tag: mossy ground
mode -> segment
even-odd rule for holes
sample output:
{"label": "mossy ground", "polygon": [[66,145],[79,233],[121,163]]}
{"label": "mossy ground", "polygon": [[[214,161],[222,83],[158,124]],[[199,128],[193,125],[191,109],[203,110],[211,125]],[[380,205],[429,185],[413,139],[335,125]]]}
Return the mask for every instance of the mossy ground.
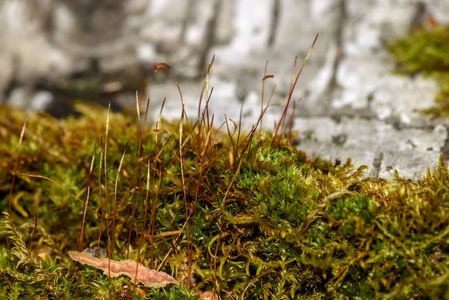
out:
{"label": "mossy ground", "polygon": [[[31,113],[27,119],[22,143],[20,137],[27,114],[17,109],[0,106],[0,207],[6,213],[1,217],[0,264],[0,297],[13,299],[38,298],[50,299],[107,298],[130,299],[197,299],[200,292],[214,291],[224,299],[441,299],[449,297],[449,173],[442,157],[438,167],[418,180],[369,178],[364,175],[365,166],[354,169],[349,162],[342,165],[319,159],[312,159],[289,143],[287,114],[280,117],[281,130],[271,133],[259,132],[257,127],[245,134],[230,121],[221,132],[213,128],[206,108],[198,123],[161,121],[144,129],[136,114],[116,114],[91,104],[77,103],[76,107],[82,117],[57,120],[45,114]],[[108,255],[115,259],[135,259],[150,268],[157,268],[175,277],[182,285],[155,289],[133,285],[129,277],[109,278],[92,267],[73,263],[66,252],[96,246],[108,249]]]}

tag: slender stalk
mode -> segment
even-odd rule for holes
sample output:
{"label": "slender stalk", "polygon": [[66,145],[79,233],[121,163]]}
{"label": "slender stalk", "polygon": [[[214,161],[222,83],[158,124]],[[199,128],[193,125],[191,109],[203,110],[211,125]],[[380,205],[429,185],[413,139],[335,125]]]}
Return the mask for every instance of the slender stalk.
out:
{"label": "slender stalk", "polygon": [[114,192],[114,201],[113,212],[112,231],[112,245],[114,245],[115,239],[115,223],[117,215],[117,201],[118,187],[119,175],[123,165],[123,161],[126,153],[127,144],[125,145],[125,149],[123,152],[120,162],[119,167],[117,171],[115,183]]}
{"label": "slender stalk", "polygon": [[[21,173],[22,176],[27,176],[33,178],[39,178],[47,180],[51,182],[56,185],[63,190],[68,194],[74,198],[76,200],[84,204],[84,201],[79,198],[75,195],[69,191],[60,184],[54,180],[50,178],[40,175],[35,174],[31,174]],[[89,210],[98,216],[100,214],[93,209],[89,207],[88,208]]]}
{"label": "slender stalk", "polygon": [[294,69],[292,76],[292,81],[291,85],[287,102],[285,106],[285,108],[280,120],[278,122],[274,132],[273,137],[271,144],[271,146],[277,146],[282,135],[280,134],[278,135],[279,128],[284,126],[288,108],[292,97],[292,95],[297,83],[300,75],[305,65],[308,60],[311,53],[319,35],[320,34],[317,34],[301,67],[299,71],[297,76],[295,78],[296,60],[295,58]]}
{"label": "slender stalk", "polygon": [[83,235],[85,222],[90,195],[91,177],[93,169],[95,158],[95,150],[96,146],[95,144],[94,148],[90,167],[87,184],[86,185],[84,196],[83,211],[83,215],[82,220],[79,237],[79,244],[78,251],[81,252],[82,246]]}
{"label": "slender stalk", "polygon": [[102,191],[101,186],[101,178],[102,166],[103,162],[102,161],[104,152],[103,147],[102,137],[100,137],[100,144],[101,146],[99,164],[98,179],[99,193],[101,209],[101,215],[100,222],[98,239],[97,246],[97,258],[99,255],[100,247],[100,243],[104,219],[104,212],[105,212],[104,208],[104,204]]}
{"label": "slender stalk", "polygon": [[19,162],[20,160],[20,151],[23,140],[24,135],[26,127],[27,121],[28,121],[28,117],[26,117],[23,125],[19,140],[16,163],[14,167],[13,176],[10,189],[9,198],[9,214],[11,217],[12,219],[12,193],[14,186],[16,176]]}
{"label": "slender stalk", "polygon": [[36,232],[37,226],[37,221],[38,217],[36,212],[35,218],[35,222],[33,232],[30,238],[30,240],[28,250],[31,251],[32,242],[34,238]]}
{"label": "slender stalk", "polygon": [[[267,61],[264,70],[264,76],[262,80],[262,84],[261,103],[261,115],[263,114],[264,108],[264,99],[265,83],[266,79],[270,78],[274,78],[274,75],[266,75],[267,72],[268,60]],[[260,122],[259,133],[259,138],[260,138],[262,131],[262,126],[263,128],[262,122],[262,118]],[[273,88],[272,94],[270,98],[270,100],[274,92],[274,90]]]}
{"label": "slender stalk", "polygon": [[[109,220],[108,196],[108,190],[107,169],[107,149],[108,145],[109,129],[110,113],[111,105],[111,101],[109,101],[108,110],[106,121],[105,143],[104,146],[104,175],[105,179],[104,183],[105,189],[105,196],[106,212],[106,216]],[[107,221],[107,239],[108,257],[110,261],[110,259],[112,255],[112,244],[110,241],[110,236],[109,221]],[[108,276],[110,280],[110,265],[109,263]]]}
{"label": "slender stalk", "polygon": [[[153,238],[155,234],[155,223],[156,213],[157,201],[159,193],[160,186],[162,181],[162,178],[159,179],[159,183],[155,194],[154,190],[155,180],[155,176],[153,176],[152,189],[152,214],[150,227],[151,227],[150,243],[151,251],[150,269],[153,269],[154,255],[154,240]],[[154,131],[156,134],[155,140],[156,148],[156,156],[154,159],[154,169],[157,170],[157,161],[158,157],[162,151],[162,148],[160,151],[158,148],[159,143],[158,142],[159,135],[162,131],[161,127],[162,119],[162,114],[166,99],[164,98],[160,111],[157,124],[156,123],[156,128]],[[150,158],[148,164],[148,173],[151,170],[150,165]],[[149,174],[147,178],[149,182]]]}

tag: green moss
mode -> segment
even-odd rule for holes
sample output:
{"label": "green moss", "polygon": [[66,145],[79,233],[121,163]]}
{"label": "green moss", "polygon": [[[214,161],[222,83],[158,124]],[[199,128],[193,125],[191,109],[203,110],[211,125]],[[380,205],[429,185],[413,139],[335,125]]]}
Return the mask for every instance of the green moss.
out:
{"label": "green moss", "polygon": [[[8,211],[11,199],[11,214],[4,214],[1,219],[0,262],[0,296],[15,299],[35,297],[63,298],[194,299],[202,292],[215,290],[223,298],[269,299],[276,298],[317,299],[329,298],[350,299],[413,298],[438,299],[447,297],[449,271],[447,257],[449,253],[449,172],[442,158],[438,167],[426,173],[421,180],[409,181],[397,176],[392,180],[365,177],[366,165],[355,169],[348,163],[337,166],[320,158],[312,159],[289,144],[290,137],[279,132],[258,134],[256,129],[247,134],[216,130],[208,126],[206,111],[200,123],[161,122],[140,131],[141,120],[132,115],[111,113],[105,150],[107,110],[90,104],[77,103],[76,107],[82,116],[58,121],[44,114],[29,114],[23,141],[18,141],[26,113],[16,109],[0,107],[0,164],[5,171],[0,175],[1,210]],[[73,263],[66,252],[96,246],[106,248],[113,259],[137,259],[149,268],[157,268],[175,277],[182,285],[155,289],[139,286],[142,296],[128,277],[109,278],[92,267]],[[82,208],[87,198],[88,208],[84,217]],[[11,198],[8,193],[16,174]]]}
{"label": "green moss", "polygon": [[423,110],[424,113],[428,113],[445,116],[449,115],[449,26],[436,26],[429,29],[420,29],[413,32],[408,36],[401,38],[390,43],[388,47],[395,61],[398,65],[396,72],[400,74],[412,74],[421,73],[435,79],[440,86],[440,90],[435,97],[435,101],[440,105],[437,107]]}

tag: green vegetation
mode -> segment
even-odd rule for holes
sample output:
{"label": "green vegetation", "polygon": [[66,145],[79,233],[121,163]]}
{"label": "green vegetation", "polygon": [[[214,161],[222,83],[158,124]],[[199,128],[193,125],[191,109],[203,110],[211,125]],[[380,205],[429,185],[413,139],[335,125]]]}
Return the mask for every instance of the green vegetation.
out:
{"label": "green vegetation", "polygon": [[413,32],[408,36],[399,39],[390,43],[388,48],[393,56],[395,61],[398,65],[396,72],[403,74],[412,74],[421,73],[437,80],[441,90],[435,97],[435,101],[440,105],[438,107],[423,110],[423,112],[438,115],[449,116],[449,26],[445,26],[436,26],[429,29],[420,29]]}
{"label": "green vegetation", "polygon": [[[257,124],[245,135],[233,120],[224,125],[225,130],[214,129],[206,104],[196,123],[190,123],[183,114],[179,122],[168,123],[160,119],[156,124],[143,128],[140,114],[116,114],[91,104],[75,103],[82,117],[57,120],[45,114],[32,113],[27,118],[24,111],[0,106],[0,204],[3,214],[0,219],[0,298],[19,299],[31,298],[56,299],[195,299],[207,291],[215,291],[222,299],[443,299],[449,297],[449,171],[442,158],[438,167],[416,182],[398,177],[390,181],[364,176],[365,166],[354,169],[349,162],[341,165],[309,157],[289,144],[294,134],[289,132],[289,102],[273,133],[259,132]],[[107,250],[108,256],[116,260],[135,259],[149,268],[167,272],[181,283],[157,289],[133,285],[130,278],[123,276],[110,278],[92,267],[72,262],[67,252],[98,246]]]}

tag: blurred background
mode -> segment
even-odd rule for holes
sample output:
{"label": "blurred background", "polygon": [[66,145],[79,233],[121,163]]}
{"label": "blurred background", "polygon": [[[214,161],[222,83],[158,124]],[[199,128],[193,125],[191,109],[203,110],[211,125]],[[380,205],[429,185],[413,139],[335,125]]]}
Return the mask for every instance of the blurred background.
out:
{"label": "blurred background", "polygon": [[[398,141],[392,129],[431,126],[436,135],[435,154],[443,148],[448,132],[418,114],[417,110],[430,107],[438,87],[433,81],[417,76],[401,77],[390,74],[395,65],[384,45],[416,28],[449,23],[449,0],[382,0],[372,1],[348,0],[116,0],[1,0],[0,6],[0,102],[34,111],[46,111],[59,118],[72,113],[70,102],[77,99],[93,101],[106,105],[111,99],[113,110],[120,110],[135,106],[135,90],[139,91],[141,101],[151,98],[150,111],[156,117],[163,99],[167,97],[164,116],[168,118],[180,118],[180,100],[178,91],[165,69],[153,74],[154,67],[159,63],[167,63],[181,86],[188,114],[196,118],[197,106],[207,67],[215,53],[215,60],[210,79],[210,87],[214,87],[210,106],[218,124],[224,120],[223,115],[237,120],[243,102],[243,125],[249,127],[259,116],[262,82],[265,65],[269,60],[267,72],[276,76],[267,82],[266,95],[276,86],[273,103],[285,104],[290,85],[294,61],[298,56],[298,71],[317,33],[319,37],[299,81],[293,100],[302,99],[294,125],[302,131],[297,143],[315,155],[344,159],[344,155],[327,150],[333,146],[344,152],[359,147],[351,142],[350,136],[373,136],[375,144],[389,134]],[[388,157],[383,150],[369,148],[347,153],[357,160],[357,152],[368,153],[370,162]],[[269,112],[265,126],[272,128],[280,110],[275,107]],[[390,151],[407,150],[409,146],[398,145]],[[369,131],[384,126],[387,133]],[[352,128],[360,128],[361,132],[347,132]],[[398,166],[389,163],[390,169]]]}

